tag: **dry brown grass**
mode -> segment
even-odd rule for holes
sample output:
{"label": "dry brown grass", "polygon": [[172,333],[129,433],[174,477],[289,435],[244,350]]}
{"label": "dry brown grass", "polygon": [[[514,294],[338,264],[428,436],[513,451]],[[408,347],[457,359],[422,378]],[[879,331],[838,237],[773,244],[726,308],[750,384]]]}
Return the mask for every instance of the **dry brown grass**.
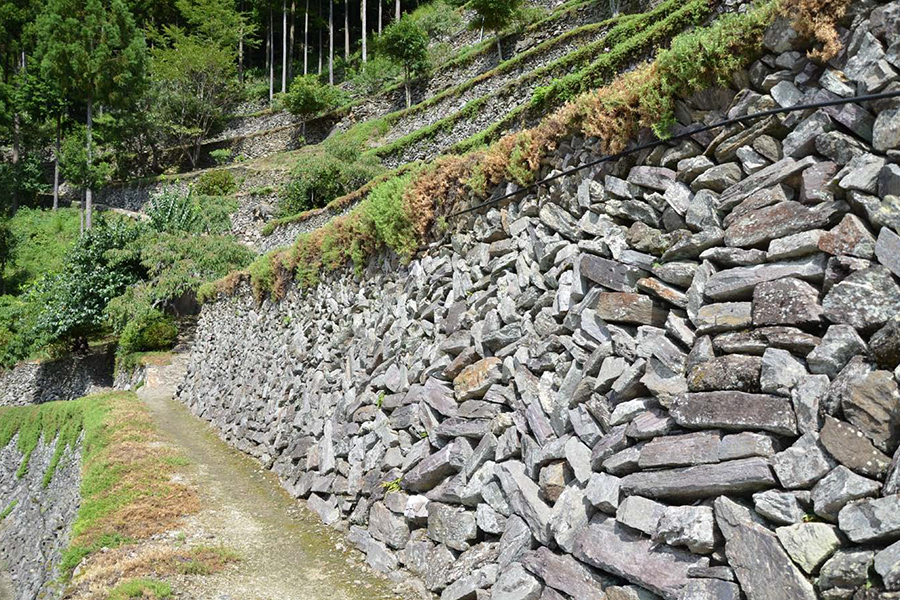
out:
{"label": "dry brown grass", "polygon": [[849,0],[782,0],[780,10],[781,14],[791,20],[792,26],[801,36],[821,45],[821,47],[814,48],[808,52],[810,58],[823,63],[828,61],[837,56],[842,49],[842,45],[836,27],[846,15],[850,4]]}
{"label": "dry brown grass", "polygon": [[[481,158],[480,152],[470,155],[441,157],[435,161],[434,165],[426,169],[414,179],[404,194],[405,211],[410,217],[417,235],[422,238],[426,235],[435,219],[436,211],[446,215],[452,211],[456,200],[465,190],[465,184],[471,174],[472,170]],[[435,200],[439,198],[445,201],[439,205]]]}

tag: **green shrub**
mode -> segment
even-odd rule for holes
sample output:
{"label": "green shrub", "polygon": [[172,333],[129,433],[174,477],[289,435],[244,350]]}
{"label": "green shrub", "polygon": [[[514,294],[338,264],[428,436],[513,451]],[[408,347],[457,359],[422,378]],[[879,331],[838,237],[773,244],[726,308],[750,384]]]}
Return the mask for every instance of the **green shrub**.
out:
{"label": "green shrub", "polygon": [[403,195],[412,179],[412,173],[401,177],[391,178],[374,188],[368,197],[367,208],[368,216],[372,219],[376,231],[379,238],[399,255],[408,258],[414,253],[418,245],[418,237],[405,209]]}
{"label": "green shrub", "polygon": [[287,94],[283,98],[283,103],[285,108],[292,113],[307,118],[315,116],[340,105],[346,100],[346,95],[341,89],[335,86],[320,82],[316,75],[307,75],[294,79]]}
{"label": "green shrub", "polygon": [[226,148],[214,150],[209,152],[210,156],[217,165],[222,165],[227,163],[230,161],[232,154],[231,150]]}
{"label": "green shrub", "polygon": [[371,95],[381,90],[387,83],[396,79],[400,76],[401,72],[400,68],[384,56],[376,55],[351,73],[349,79],[349,84],[356,93],[362,95]]}
{"label": "green shrub", "polygon": [[184,193],[176,186],[170,186],[165,188],[151,198],[150,202],[145,206],[145,212],[149,218],[148,224],[153,229],[160,232],[172,232],[177,231],[190,232],[194,231],[197,225],[198,217],[196,209],[189,195]]}
{"label": "green shrub", "polygon": [[169,598],[172,593],[172,588],[168,583],[147,579],[134,579],[120,584],[111,591],[108,597],[109,600],[126,600],[138,598],[147,598],[147,597],[159,599]]}
{"label": "green shrub", "polygon": [[174,319],[158,310],[150,310],[140,316],[128,322],[123,329],[119,339],[119,354],[124,355],[141,352],[170,349],[175,344],[178,331]]}
{"label": "green shrub", "polygon": [[459,10],[443,0],[434,0],[416,8],[409,16],[433,39],[447,38],[459,32],[465,23]]}
{"label": "green shrub", "polygon": [[293,170],[293,177],[283,190],[279,204],[280,216],[287,216],[307,210],[324,206],[336,198],[358,188],[376,176],[384,170],[376,158],[353,152],[346,158],[328,150],[318,149],[300,157]]}
{"label": "green shrub", "polygon": [[250,264],[248,269],[254,294],[259,301],[267,294],[273,292],[275,281],[275,275],[273,261],[273,254],[269,253],[259,257]]}
{"label": "green shrub", "polygon": [[193,190],[197,194],[209,196],[223,196],[231,194],[236,190],[237,185],[233,174],[227,170],[221,169],[219,170],[207,171],[198,178]]}

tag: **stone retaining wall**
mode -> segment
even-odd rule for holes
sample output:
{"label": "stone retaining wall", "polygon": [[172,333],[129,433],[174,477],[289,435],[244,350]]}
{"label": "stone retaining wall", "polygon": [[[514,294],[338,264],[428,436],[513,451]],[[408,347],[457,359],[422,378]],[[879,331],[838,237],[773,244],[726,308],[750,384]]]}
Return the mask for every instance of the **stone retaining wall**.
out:
{"label": "stone retaining wall", "polygon": [[111,349],[103,349],[84,356],[69,356],[55,360],[49,361],[23,363],[13,368],[0,373],[0,406],[20,406],[60,400],[72,400],[84,396],[94,387],[109,387],[112,383],[114,355]]}
{"label": "stone retaining wall", "polygon": [[60,574],[58,568],[63,550],[67,547],[72,524],[80,503],[80,452],[65,451],[48,486],[44,487],[43,478],[55,452],[55,444],[42,441],[31,455],[27,472],[20,479],[16,475],[23,457],[16,445],[16,437],[4,448],[0,448],[0,512],[10,511],[0,522],[0,570],[5,570],[10,576],[15,600],[49,600],[62,597],[63,589],[56,585]]}
{"label": "stone retaining wall", "polygon": [[[900,101],[892,100],[773,117],[604,164],[554,182],[547,191],[473,216],[406,266],[387,255],[372,261],[360,278],[346,272],[326,276],[313,290],[290,289],[284,299],[256,304],[247,287],[204,307],[180,399],[236,447],[256,457],[329,524],[344,528],[373,568],[395,576],[406,571],[443,600],[653,599],[680,600],[888,599],[900,596],[900,212]],[[742,91],[710,90],[678,105],[683,126],[834,97],[900,89],[900,1],[858,13],[843,38],[853,57],[842,55],[823,68],[808,61],[782,22],[765,36],[768,54],[734,79],[751,85]],[[563,144],[546,174],[595,159],[595,140],[573,139]]]}

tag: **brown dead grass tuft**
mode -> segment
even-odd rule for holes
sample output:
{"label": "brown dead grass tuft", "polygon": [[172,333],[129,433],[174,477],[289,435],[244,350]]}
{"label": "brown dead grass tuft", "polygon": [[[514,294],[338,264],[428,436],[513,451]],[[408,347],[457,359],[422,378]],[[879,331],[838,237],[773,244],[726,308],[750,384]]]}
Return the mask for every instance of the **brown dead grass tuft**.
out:
{"label": "brown dead grass tuft", "polygon": [[845,17],[850,4],[849,0],[782,0],[780,10],[781,14],[791,20],[792,27],[802,36],[822,45],[807,52],[811,59],[824,63],[834,58],[840,53],[842,46],[836,26]]}
{"label": "brown dead grass tuft", "polygon": [[[410,217],[417,235],[423,239],[434,221],[436,210],[445,215],[452,211],[456,200],[464,191],[464,187],[480,157],[476,154],[461,156],[447,156],[437,159],[434,165],[422,171],[412,182],[404,194],[405,213]],[[435,200],[439,198],[445,201],[439,205]]]}

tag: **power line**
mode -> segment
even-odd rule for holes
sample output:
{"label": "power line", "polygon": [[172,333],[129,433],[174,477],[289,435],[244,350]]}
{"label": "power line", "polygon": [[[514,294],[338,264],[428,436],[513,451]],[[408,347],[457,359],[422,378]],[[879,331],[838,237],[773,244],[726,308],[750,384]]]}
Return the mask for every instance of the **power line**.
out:
{"label": "power line", "polygon": [[631,154],[683,139],[718,128],[723,127],[773,115],[821,108],[859,102],[865,102],[900,97],[900,90],[875,94],[842,98],[826,101],[767,110],[722,121],[709,125],[685,131],[671,137],[643,144],[612,155],[607,155],[579,166],[573,167],[514,191],[463,210],[452,213],[445,218],[452,218],[493,205],[520,194],[526,193],[550,182],[602,163],[612,161]]}

